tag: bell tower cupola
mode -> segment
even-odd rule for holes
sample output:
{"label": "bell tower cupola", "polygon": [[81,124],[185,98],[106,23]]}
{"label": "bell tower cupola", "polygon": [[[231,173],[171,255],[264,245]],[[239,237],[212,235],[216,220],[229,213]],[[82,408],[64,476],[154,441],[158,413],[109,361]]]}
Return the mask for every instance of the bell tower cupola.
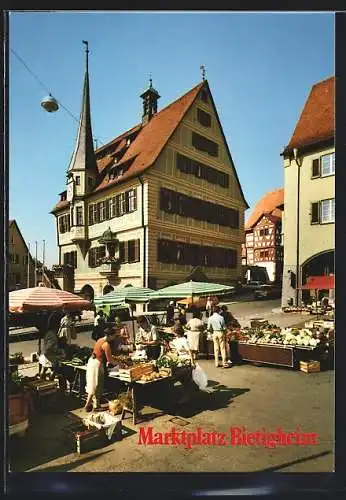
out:
{"label": "bell tower cupola", "polygon": [[148,123],[151,119],[157,112],[157,102],[160,96],[156,89],[153,88],[151,75],[150,77],[148,89],[143,92],[140,97],[143,99],[143,108],[142,123],[144,124]]}

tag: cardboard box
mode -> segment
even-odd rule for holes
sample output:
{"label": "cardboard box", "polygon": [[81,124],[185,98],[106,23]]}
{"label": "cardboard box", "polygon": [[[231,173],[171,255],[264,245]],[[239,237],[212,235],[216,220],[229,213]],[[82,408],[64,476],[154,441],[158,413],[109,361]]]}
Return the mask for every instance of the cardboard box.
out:
{"label": "cardboard box", "polygon": [[75,435],[76,452],[79,454],[86,453],[93,450],[97,449],[106,445],[106,437],[104,431],[101,429],[92,428],[90,429],[85,428],[84,430],[76,432]]}
{"label": "cardboard box", "polygon": [[308,361],[300,361],[300,370],[306,373],[320,372],[320,363],[319,361],[315,361],[312,360]]}

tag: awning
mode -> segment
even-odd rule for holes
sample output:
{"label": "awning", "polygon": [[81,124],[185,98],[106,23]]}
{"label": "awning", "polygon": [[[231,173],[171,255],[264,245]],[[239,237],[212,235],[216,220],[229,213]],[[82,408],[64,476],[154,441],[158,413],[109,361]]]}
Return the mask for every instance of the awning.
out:
{"label": "awning", "polygon": [[327,276],[312,276],[308,277],[307,282],[307,283],[301,286],[300,289],[311,290],[325,290],[334,289],[335,287],[335,279],[334,275],[329,275]]}
{"label": "awning", "polygon": [[191,281],[175,285],[160,289],[152,293],[150,297],[151,300],[160,299],[177,299],[181,298],[183,299],[196,296],[221,294],[229,292],[234,289],[234,287],[220,284],[205,282],[198,282]]}

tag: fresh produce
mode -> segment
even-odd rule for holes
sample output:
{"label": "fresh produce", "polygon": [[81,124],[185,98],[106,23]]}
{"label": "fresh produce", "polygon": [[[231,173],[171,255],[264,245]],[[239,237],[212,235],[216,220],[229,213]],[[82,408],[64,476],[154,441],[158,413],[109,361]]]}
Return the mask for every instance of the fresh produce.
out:
{"label": "fresh produce", "polygon": [[146,381],[147,382],[155,380],[161,378],[161,375],[157,372],[152,372],[151,374],[145,375],[141,375],[143,376],[139,379],[142,381]]}

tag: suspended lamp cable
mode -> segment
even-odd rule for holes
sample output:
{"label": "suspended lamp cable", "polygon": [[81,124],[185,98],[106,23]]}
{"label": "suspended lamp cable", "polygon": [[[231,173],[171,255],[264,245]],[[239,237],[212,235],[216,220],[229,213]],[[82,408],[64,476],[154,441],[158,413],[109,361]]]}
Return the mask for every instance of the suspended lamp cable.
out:
{"label": "suspended lamp cable", "polygon": [[[39,78],[28,66],[22,58],[11,48],[11,51],[15,56],[23,65],[39,84],[51,97],[51,92],[44,84]],[[60,102],[61,101],[56,100],[61,107],[78,123],[79,121],[77,117],[65,106]],[[103,142],[100,138],[96,138],[98,142],[102,143],[101,144],[102,146]]]}

